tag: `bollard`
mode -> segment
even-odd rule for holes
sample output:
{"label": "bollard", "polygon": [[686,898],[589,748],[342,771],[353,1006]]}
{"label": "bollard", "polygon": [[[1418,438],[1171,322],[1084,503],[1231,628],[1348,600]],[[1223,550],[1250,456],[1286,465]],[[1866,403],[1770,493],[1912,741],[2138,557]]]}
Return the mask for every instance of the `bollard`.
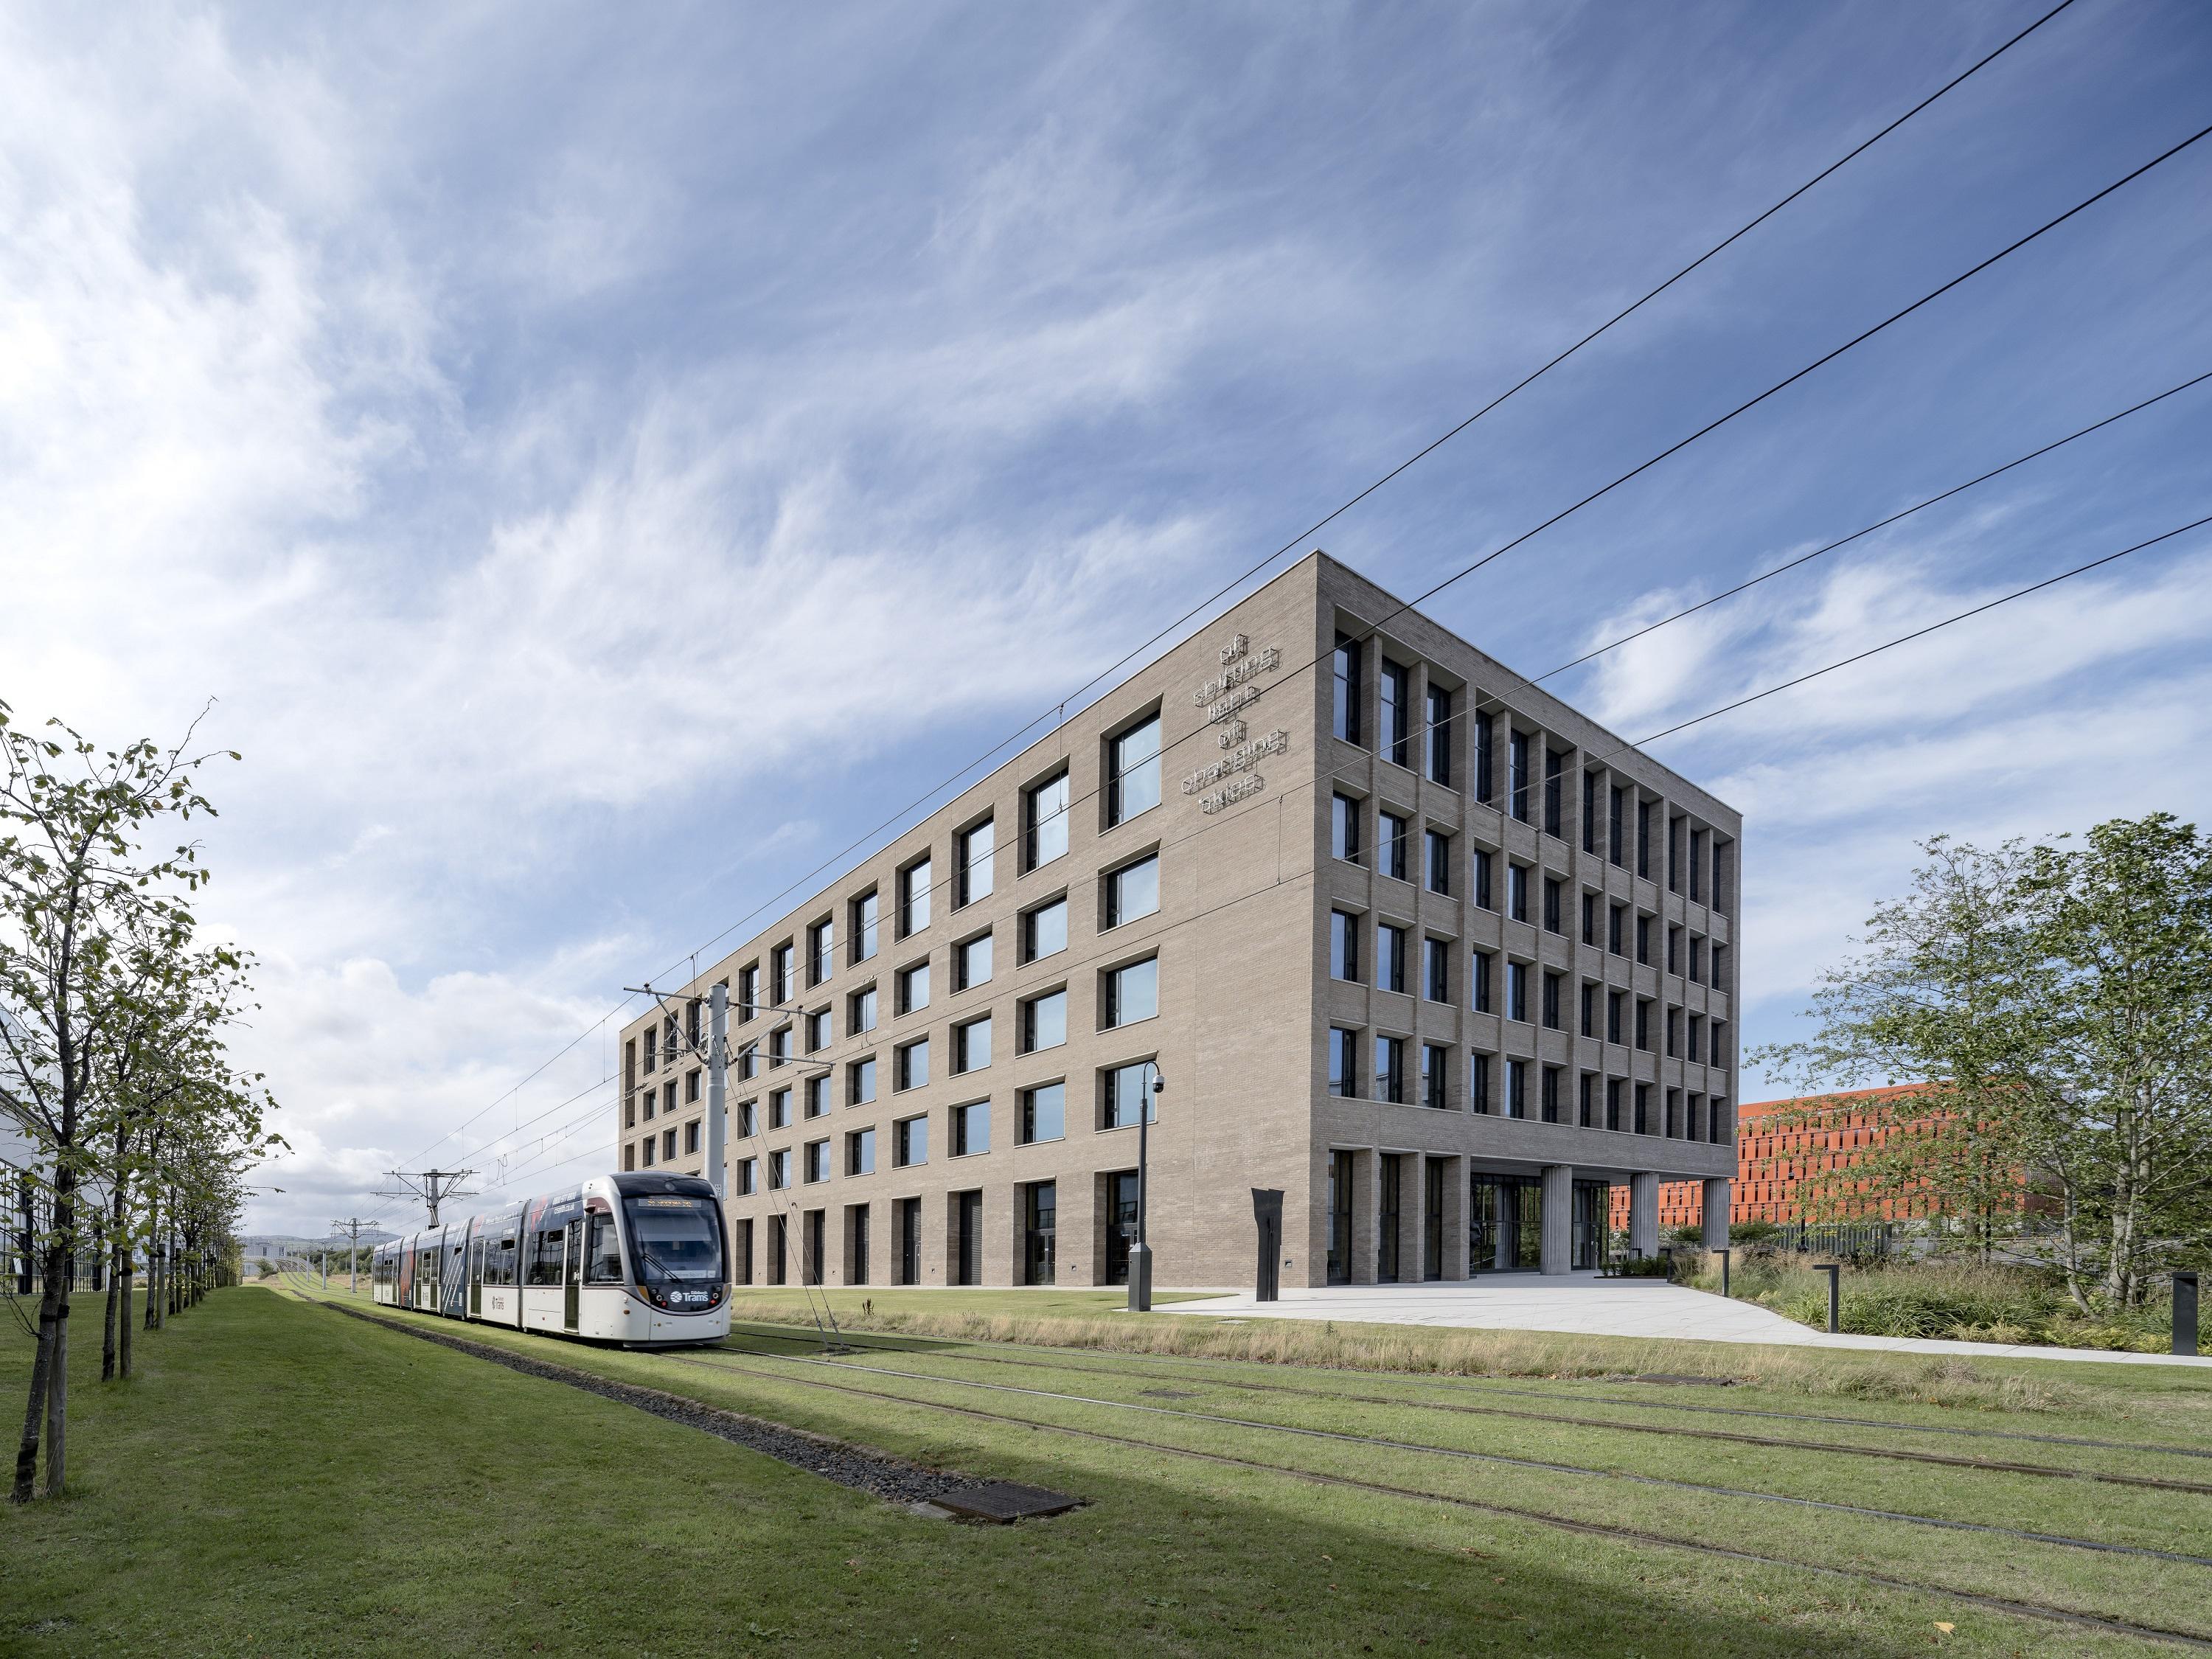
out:
{"label": "bollard", "polygon": [[1814,1264],[1815,1270],[1828,1274],[1827,1308],[1827,1330],[1832,1334],[1840,1333],[1839,1279],[1841,1264],[1837,1262]]}
{"label": "bollard", "polygon": [[2173,1273],[2172,1302],[2172,1352],[2179,1356],[2196,1356],[2198,1351],[2198,1273],[2193,1270]]}
{"label": "bollard", "polygon": [[1725,1299],[1730,1297],[1730,1273],[1732,1247],[1723,1247],[1717,1251],[1721,1262],[1722,1288],[1721,1293]]}

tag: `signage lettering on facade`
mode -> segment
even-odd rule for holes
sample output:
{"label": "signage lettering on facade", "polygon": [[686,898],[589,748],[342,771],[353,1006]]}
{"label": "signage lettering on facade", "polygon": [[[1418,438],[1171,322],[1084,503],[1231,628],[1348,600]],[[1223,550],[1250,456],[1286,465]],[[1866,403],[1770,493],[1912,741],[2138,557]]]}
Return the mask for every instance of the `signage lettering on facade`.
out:
{"label": "signage lettering on facade", "polygon": [[[1210,815],[1261,793],[1266,787],[1265,777],[1254,769],[1261,758],[1287,752],[1288,732],[1278,728],[1255,740],[1240,713],[1260,699],[1263,688],[1250,682],[1280,667],[1280,648],[1270,645],[1254,653],[1249,635],[1240,632],[1218,648],[1218,655],[1223,672],[1193,691],[1193,703],[1204,708],[1207,722],[1224,728],[1216,735],[1218,747],[1225,752],[1220,759],[1194,770],[1182,780],[1182,792],[1187,795],[1200,794],[1200,811]],[[1236,780],[1219,788],[1208,788],[1225,778]]]}

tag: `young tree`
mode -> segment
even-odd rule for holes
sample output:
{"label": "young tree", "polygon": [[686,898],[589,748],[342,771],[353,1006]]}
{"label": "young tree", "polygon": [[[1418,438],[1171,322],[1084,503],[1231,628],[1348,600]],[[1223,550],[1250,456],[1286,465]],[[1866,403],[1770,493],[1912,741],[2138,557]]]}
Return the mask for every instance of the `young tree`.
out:
{"label": "young tree", "polygon": [[2055,1254],[2076,1304],[2087,1310],[2092,1289],[2114,1307],[2139,1307],[2162,1272],[2203,1259],[2212,1190],[2212,848],[2194,828],[2163,812],[2097,825],[2076,848],[2038,848],[2021,893],[2033,957],[2020,1013],[2019,1047],[2032,1058],[2021,1074],[2035,1170],[2062,1206]]}
{"label": "young tree", "polygon": [[[2212,1232],[2212,844],[2166,813],[2097,825],[2078,848],[2009,843],[1991,854],[1937,837],[1908,897],[1875,912],[1865,952],[1825,975],[1813,1006],[1814,1039],[1760,1050],[1758,1058],[1795,1075],[1803,1094],[1873,1082],[1923,1081],[1923,1089],[1870,1107],[1898,1121],[1844,1175],[1831,1171],[1828,1193],[1844,1205],[1922,1194],[1986,1256],[1999,1247],[2058,1268],[2078,1309],[2140,1307],[2160,1271],[2205,1260]],[[2055,1226],[2029,1225],[2055,1210]]]}
{"label": "young tree", "polygon": [[57,721],[41,737],[21,730],[0,702],[0,1111],[27,1133],[47,1201],[47,1224],[37,1242],[44,1273],[32,1377],[12,1495],[19,1502],[32,1497],[44,1425],[46,1494],[58,1497],[65,1480],[70,1265],[79,1247],[79,1200],[106,1131],[95,1097],[94,1058],[132,1012],[143,985],[136,980],[132,943],[171,927],[191,931],[189,896],[205,878],[191,843],[152,854],[143,843],[168,822],[212,811],[192,779],[204,757],[144,740],[106,752]]}
{"label": "young tree", "polygon": [[2027,947],[2018,893],[2033,860],[2018,842],[1987,852],[1939,836],[1920,845],[1929,861],[1916,872],[1909,895],[1878,907],[1869,921],[1861,953],[1821,974],[1810,1012],[1819,1029],[1813,1039],[1757,1049],[1752,1058],[1793,1079],[1800,1099],[1775,1119],[1775,1127],[1819,1127],[1832,1108],[1826,1094],[1910,1079],[1925,1085],[1913,1093],[1851,1102],[1853,1110],[1869,1120],[1869,1140],[1843,1164],[1798,1171],[1808,1207],[1820,1219],[1856,1219],[1902,1208],[1945,1218],[1963,1246],[1985,1259],[2017,1231],[2021,1218],[2021,1126],[2010,1084],[2020,1063],[2013,1013]]}

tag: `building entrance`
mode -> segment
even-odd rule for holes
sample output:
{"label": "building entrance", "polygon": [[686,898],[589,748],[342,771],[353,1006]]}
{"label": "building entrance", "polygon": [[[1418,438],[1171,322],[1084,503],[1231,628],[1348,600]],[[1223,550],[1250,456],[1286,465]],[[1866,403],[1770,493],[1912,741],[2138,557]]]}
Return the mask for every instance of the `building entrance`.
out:
{"label": "building entrance", "polygon": [[1471,1275],[1500,1272],[1533,1272],[1540,1270],[1542,1227],[1542,1190],[1540,1178],[1477,1173],[1470,1178],[1469,1269]]}

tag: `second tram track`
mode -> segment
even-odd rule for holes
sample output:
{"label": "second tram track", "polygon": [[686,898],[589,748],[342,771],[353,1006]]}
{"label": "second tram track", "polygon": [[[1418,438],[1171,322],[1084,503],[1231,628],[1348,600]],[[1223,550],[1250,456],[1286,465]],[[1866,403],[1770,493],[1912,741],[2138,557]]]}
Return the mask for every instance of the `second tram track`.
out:
{"label": "second tram track", "polygon": [[[1589,1403],[1619,1405],[1643,1411],[1668,1411],[1980,1438],[2212,1460],[2212,1447],[2188,1447],[2154,1443],[2139,1443],[1951,1425],[1919,1424],[1832,1413],[1798,1413],[1697,1402],[1594,1395],[1583,1396]],[[1333,1374],[1448,1391],[1547,1400],[1553,1397],[1539,1390],[1469,1377],[1328,1367]],[[916,1332],[911,1341],[954,1343],[969,1349],[988,1345],[1037,1352],[1112,1356],[1116,1351],[1088,1346],[933,1335]],[[1152,1355],[1140,1351],[1130,1353],[1132,1358],[1185,1367],[1251,1368],[1276,1363],[1198,1355]],[[775,1334],[774,1340],[817,1346],[820,1338]],[[876,1352],[906,1352],[909,1350],[854,1343],[849,1334],[842,1335],[848,1346],[866,1346]],[[774,1324],[769,1321],[746,1320],[746,1325]]]}
{"label": "second tram track", "polygon": [[[1492,1417],[1602,1431],[1704,1439],[1767,1449],[1849,1455],[1992,1473],[2089,1481],[2212,1497],[2212,1484],[2160,1477],[1826,1441],[1806,1441],[1716,1429],[1629,1422],[1454,1401],[1401,1399],[1386,1395],[1303,1388],[1250,1379],[1216,1378],[1205,1384],[1322,1402],[1334,1401]],[[843,1346],[859,1352],[914,1356],[1105,1376],[1117,1376],[1198,1383],[1201,1380],[1182,1373],[1020,1358],[981,1352],[939,1354],[890,1346],[855,1342],[847,1336]],[[768,1339],[804,1344],[807,1339],[772,1334]]]}

